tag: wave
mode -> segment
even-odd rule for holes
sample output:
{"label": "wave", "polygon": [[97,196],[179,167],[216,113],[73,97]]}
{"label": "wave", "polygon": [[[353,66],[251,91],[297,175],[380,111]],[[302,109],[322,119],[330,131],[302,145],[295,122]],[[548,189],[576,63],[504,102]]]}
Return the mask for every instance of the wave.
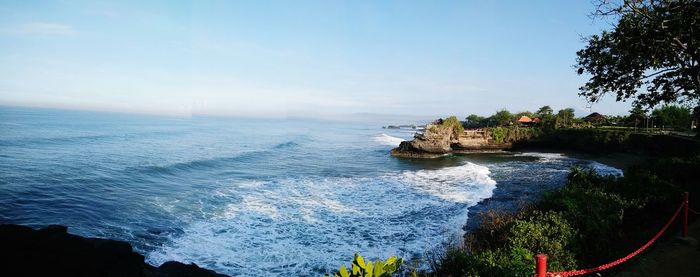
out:
{"label": "wave", "polygon": [[604,176],[609,175],[619,177],[623,177],[624,175],[623,170],[607,165],[598,162],[592,161],[587,165],[597,173]]}
{"label": "wave", "polygon": [[493,189],[495,188],[496,181],[490,178],[490,170],[486,167],[469,162],[461,166],[444,168],[435,170],[429,170],[407,171],[391,177],[403,183],[409,184],[415,188],[447,201],[475,204],[482,199],[490,197]]}
{"label": "wave", "polygon": [[162,136],[171,136],[180,134],[179,132],[169,131],[150,131],[148,132],[142,132],[95,135],[80,135],[74,136],[44,137],[21,138],[5,139],[0,139],[0,146],[17,146],[40,145],[71,145],[76,144],[80,145],[102,143],[110,141],[118,140],[137,139],[145,137]]}
{"label": "wave", "polygon": [[[443,240],[446,235],[462,236],[461,226],[466,222],[468,208],[491,195],[496,183],[490,177],[488,168],[471,163],[459,166],[434,170],[402,171],[371,177],[329,177],[311,176],[265,180],[236,181],[219,189],[214,195],[221,208],[207,219],[190,221],[183,229],[183,233],[170,235],[164,246],[147,254],[147,260],[154,265],[169,260],[205,264],[208,268],[234,276],[239,275],[261,276],[322,275],[342,264],[357,251],[372,259],[391,255],[420,256],[434,242]],[[297,257],[306,257],[301,262]],[[208,247],[201,247],[204,241]]]}
{"label": "wave", "polygon": [[205,159],[201,159],[183,162],[178,162],[166,165],[159,166],[157,165],[151,166],[131,167],[126,169],[126,171],[136,171],[145,174],[156,174],[173,175],[179,172],[184,172],[189,171],[229,167],[234,163],[247,163],[251,162],[255,159],[262,158],[265,154],[269,154],[269,151],[253,151],[227,157],[218,157]]}
{"label": "wave", "polygon": [[279,150],[280,149],[293,148],[299,146],[299,144],[293,141],[289,141],[287,142],[281,143],[274,146],[273,149]]}
{"label": "wave", "polygon": [[519,153],[514,155],[514,156],[525,157],[533,157],[538,158],[539,161],[546,163],[554,162],[560,160],[569,158],[567,156],[561,153],[551,153],[529,152],[525,152],[523,153]]}
{"label": "wave", "polygon": [[396,146],[398,146],[404,139],[396,137],[395,137],[382,133],[374,138],[375,141],[383,145]]}
{"label": "wave", "polygon": [[75,144],[86,144],[98,142],[103,141],[107,139],[116,137],[112,135],[87,135],[85,136],[59,137],[35,138],[26,138],[7,140],[0,140],[0,146],[15,146],[38,145],[52,145]]}

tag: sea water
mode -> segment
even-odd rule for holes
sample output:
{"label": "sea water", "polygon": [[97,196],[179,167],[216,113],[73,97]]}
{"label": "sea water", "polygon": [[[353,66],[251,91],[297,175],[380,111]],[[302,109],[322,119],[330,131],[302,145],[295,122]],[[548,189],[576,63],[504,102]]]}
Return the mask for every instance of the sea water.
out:
{"label": "sea water", "polygon": [[339,122],[303,119],[263,119],[196,117],[178,118],[26,108],[0,107],[0,222],[40,227],[50,224],[64,224],[75,234],[128,241],[154,266],[169,260],[191,263],[229,275],[262,276],[317,276],[349,263],[356,252],[372,259],[398,255],[408,259],[421,259],[426,252],[461,236],[471,208],[483,200],[499,201],[504,209],[517,205],[519,201],[534,199],[541,191],[562,185],[570,167],[574,165],[593,168],[604,174],[621,174],[620,170],[595,162],[575,159],[556,153],[502,153],[453,156],[429,160],[400,159],[389,156],[390,149],[413,135],[414,130],[381,129],[381,125],[416,122]]}

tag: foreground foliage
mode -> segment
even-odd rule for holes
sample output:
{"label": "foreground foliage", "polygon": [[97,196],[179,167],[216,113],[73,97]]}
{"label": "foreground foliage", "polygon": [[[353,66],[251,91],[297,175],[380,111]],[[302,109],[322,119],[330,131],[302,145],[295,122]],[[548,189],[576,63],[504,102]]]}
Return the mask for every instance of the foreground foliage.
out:
{"label": "foreground foliage", "polygon": [[[350,271],[344,266],[341,266],[338,272],[334,273],[333,277],[388,277],[393,275],[391,274],[399,269],[403,262],[403,259],[398,259],[394,256],[392,256],[385,261],[378,260],[374,262],[369,261],[365,262],[364,258],[360,254],[355,254]],[[324,276],[330,277],[328,274]]]}

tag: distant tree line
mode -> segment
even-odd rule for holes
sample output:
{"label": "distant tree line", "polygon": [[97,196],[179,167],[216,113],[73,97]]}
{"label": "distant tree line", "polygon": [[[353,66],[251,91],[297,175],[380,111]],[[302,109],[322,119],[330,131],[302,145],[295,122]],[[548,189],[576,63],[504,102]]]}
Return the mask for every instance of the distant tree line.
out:
{"label": "distant tree line", "polygon": [[487,117],[474,114],[468,115],[462,123],[465,128],[522,126],[518,121],[523,115],[533,119],[538,118],[538,122],[526,126],[552,129],[567,128],[600,127],[606,126],[640,128],[653,128],[667,130],[688,131],[698,124],[700,116],[700,109],[691,110],[688,106],[674,105],[664,105],[651,111],[644,109],[641,105],[637,105],[629,111],[629,115],[622,115],[591,117],[575,117],[574,108],[565,108],[555,112],[549,105],[540,108],[535,112],[525,111],[513,113],[506,109],[502,109]]}
{"label": "distant tree line", "polygon": [[473,114],[466,117],[464,123],[465,128],[503,127],[518,125],[517,120],[524,116],[526,116],[531,119],[539,118],[539,122],[532,125],[551,128],[561,128],[570,127],[577,123],[577,121],[574,115],[574,110],[570,108],[561,109],[555,114],[553,109],[549,106],[543,106],[535,112],[525,111],[514,113],[511,112],[506,109],[502,109],[490,116],[486,117]]}

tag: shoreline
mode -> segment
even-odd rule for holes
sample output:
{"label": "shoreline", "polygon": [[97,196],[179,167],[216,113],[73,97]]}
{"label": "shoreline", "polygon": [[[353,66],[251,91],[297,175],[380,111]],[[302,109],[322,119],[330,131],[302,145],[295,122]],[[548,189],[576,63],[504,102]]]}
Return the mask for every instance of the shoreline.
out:
{"label": "shoreline", "polygon": [[620,169],[624,171],[637,164],[645,161],[653,157],[629,153],[616,152],[610,153],[593,153],[573,150],[565,149],[548,148],[534,147],[530,148],[524,147],[526,148],[520,148],[513,150],[509,150],[503,151],[512,153],[519,152],[528,152],[551,153],[558,153],[563,154],[569,157],[584,160],[589,160],[594,161]]}
{"label": "shoreline", "polygon": [[[482,200],[475,205],[468,208],[468,212],[467,221],[461,226],[465,236],[471,231],[476,229],[480,223],[479,215],[491,211],[503,212],[510,213],[536,203],[545,192],[562,187],[566,184],[565,180],[560,183],[552,184],[539,189],[526,190],[509,183],[501,184],[497,184],[491,197]],[[616,153],[594,154],[576,151],[541,148],[523,148],[515,150],[491,151],[461,153],[455,153],[450,155],[468,156],[472,154],[495,154],[504,153],[508,154],[525,153],[542,153],[561,154],[567,157],[579,160],[585,160],[597,162],[612,167],[619,169],[625,172],[634,165],[649,159],[649,157],[625,153]]]}

